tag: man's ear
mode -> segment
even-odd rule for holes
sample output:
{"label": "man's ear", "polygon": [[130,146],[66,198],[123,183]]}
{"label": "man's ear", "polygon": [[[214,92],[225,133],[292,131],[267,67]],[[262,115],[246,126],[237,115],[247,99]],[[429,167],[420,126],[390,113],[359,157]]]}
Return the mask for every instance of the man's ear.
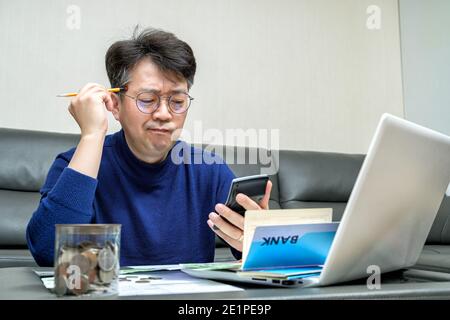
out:
{"label": "man's ear", "polygon": [[116,94],[111,94],[111,98],[113,103],[112,106],[113,107],[109,110],[113,115],[116,120],[119,121],[119,111],[122,106],[122,102],[120,96]]}

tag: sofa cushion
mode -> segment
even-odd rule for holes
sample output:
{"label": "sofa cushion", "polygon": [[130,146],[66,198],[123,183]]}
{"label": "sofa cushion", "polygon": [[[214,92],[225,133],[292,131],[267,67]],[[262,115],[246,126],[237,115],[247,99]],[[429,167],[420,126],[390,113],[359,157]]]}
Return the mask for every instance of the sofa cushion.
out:
{"label": "sofa cushion", "polygon": [[17,267],[37,267],[37,265],[29,251],[25,249],[0,249],[0,268]]}
{"label": "sofa cushion", "polygon": [[444,196],[443,200],[440,206],[439,210],[432,226],[429,234],[427,239],[427,243],[432,244],[450,244],[450,197]]}
{"label": "sofa cushion", "polygon": [[57,154],[74,146],[79,139],[78,135],[43,132],[13,129],[0,129],[0,165],[0,202],[2,209],[0,213],[0,248],[26,248],[25,230],[30,217],[38,205],[40,197],[39,190],[44,181],[48,171]]}
{"label": "sofa cushion", "polygon": [[54,133],[33,131],[12,129],[0,129],[0,168],[0,189],[4,189],[26,191],[38,191],[44,182],[47,173],[57,154],[67,150],[76,145],[79,139],[79,135]]}
{"label": "sofa cushion", "polygon": [[0,219],[1,219],[0,226],[0,248],[12,247],[21,248],[27,248],[26,239],[26,227],[30,218],[37,207],[40,199],[40,194],[37,192],[24,191],[24,192],[8,190],[0,190],[0,202],[1,206]]}
{"label": "sofa cushion", "polygon": [[423,250],[416,264],[413,268],[433,271],[444,272],[450,272],[450,245],[425,245]]}
{"label": "sofa cushion", "polygon": [[364,155],[303,151],[280,150],[279,157],[276,161],[279,168],[278,175],[280,199],[280,204],[282,208],[300,208],[333,207],[333,221],[339,221],[341,217],[364,159]]}

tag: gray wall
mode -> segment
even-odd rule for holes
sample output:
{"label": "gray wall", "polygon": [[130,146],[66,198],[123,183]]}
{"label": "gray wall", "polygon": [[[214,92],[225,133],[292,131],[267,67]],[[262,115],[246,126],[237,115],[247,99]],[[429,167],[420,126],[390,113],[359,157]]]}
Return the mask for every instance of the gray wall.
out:
{"label": "gray wall", "polygon": [[399,4],[400,10],[400,21],[404,93],[405,115],[407,119],[421,124],[450,135],[450,0],[400,0]]}
{"label": "gray wall", "polygon": [[[112,42],[129,36],[135,23],[170,30],[192,45],[198,61],[198,72],[191,94],[196,98],[189,113],[186,128],[194,131],[196,121],[201,121],[203,134],[206,129],[216,129],[225,136],[227,129],[279,129],[281,148],[352,152],[366,152],[375,128],[383,111],[403,117],[398,10],[398,2],[394,0],[163,0],[146,1],[66,0],[18,1],[0,0],[0,126],[62,132],[79,132],[78,127],[67,111],[68,100],[54,98],[57,93],[77,90],[89,81],[108,85],[104,67],[104,53]],[[366,24],[369,15],[366,9],[371,5],[377,5],[381,10],[381,29],[369,30]],[[72,3],[81,9],[80,30],[67,28],[67,20],[71,15],[65,11]],[[191,135],[191,141],[211,142],[208,137]],[[119,130],[119,124],[110,117],[110,131]],[[258,140],[256,145],[263,145],[265,141]]]}

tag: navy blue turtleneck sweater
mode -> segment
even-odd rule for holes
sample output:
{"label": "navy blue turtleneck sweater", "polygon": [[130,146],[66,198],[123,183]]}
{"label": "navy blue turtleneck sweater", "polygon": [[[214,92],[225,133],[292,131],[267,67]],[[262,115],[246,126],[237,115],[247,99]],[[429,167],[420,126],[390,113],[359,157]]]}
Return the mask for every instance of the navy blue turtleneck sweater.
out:
{"label": "navy blue turtleneck sweater", "polygon": [[213,211],[216,203],[225,203],[233,174],[226,164],[216,155],[191,146],[182,141],[177,141],[165,160],[156,164],[148,164],[137,159],[127,145],[123,130],[105,138],[101,162],[97,180],[66,167],[74,154],[75,148],[58,155],[48,173],[45,183],[41,189],[41,200],[27,227],[27,238],[28,246],[37,263],[42,266],[53,265],[55,230],[55,224],[90,223],[117,223],[122,225],[121,240],[121,265],[147,265],[198,262],[211,262],[214,258],[215,241],[214,234],[207,224],[208,214]]}

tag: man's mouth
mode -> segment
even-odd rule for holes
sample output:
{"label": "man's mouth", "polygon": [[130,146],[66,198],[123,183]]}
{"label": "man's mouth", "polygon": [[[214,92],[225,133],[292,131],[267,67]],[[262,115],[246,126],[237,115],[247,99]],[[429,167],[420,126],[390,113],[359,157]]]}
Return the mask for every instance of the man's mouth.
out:
{"label": "man's mouth", "polygon": [[152,129],[148,129],[151,130],[153,132],[157,133],[166,134],[170,134],[171,132],[172,131],[167,129],[161,128],[150,128]]}

